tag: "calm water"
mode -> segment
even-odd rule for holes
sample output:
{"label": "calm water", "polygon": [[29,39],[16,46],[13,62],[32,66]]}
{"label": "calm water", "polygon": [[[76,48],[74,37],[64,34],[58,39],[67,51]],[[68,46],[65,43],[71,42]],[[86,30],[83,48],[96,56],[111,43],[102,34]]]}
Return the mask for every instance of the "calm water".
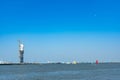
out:
{"label": "calm water", "polygon": [[77,65],[71,64],[41,64],[39,65],[0,65],[0,80],[120,80],[120,64],[97,64],[99,65],[93,64],[75,64]]}

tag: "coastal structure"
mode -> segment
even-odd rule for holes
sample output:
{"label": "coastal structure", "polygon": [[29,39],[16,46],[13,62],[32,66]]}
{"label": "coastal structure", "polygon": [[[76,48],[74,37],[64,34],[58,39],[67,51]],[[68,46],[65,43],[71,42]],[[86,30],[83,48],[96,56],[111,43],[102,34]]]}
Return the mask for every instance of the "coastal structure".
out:
{"label": "coastal structure", "polygon": [[97,65],[99,63],[97,59],[96,62]]}
{"label": "coastal structure", "polygon": [[0,61],[0,64],[9,64],[9,62],[5,61]]}
{"label": "coastal structure", "polygon": [[23,43],[19,40],[19,53],[20,63],[24,63],[24,47]]}

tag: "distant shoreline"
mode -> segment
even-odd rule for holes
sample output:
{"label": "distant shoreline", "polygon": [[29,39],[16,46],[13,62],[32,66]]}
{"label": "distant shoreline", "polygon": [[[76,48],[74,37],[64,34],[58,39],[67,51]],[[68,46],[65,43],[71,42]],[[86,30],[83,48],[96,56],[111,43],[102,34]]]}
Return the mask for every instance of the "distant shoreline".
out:
{"label": "distant shoreline", "polygon": [[[1,65],[34,65],[47,64],[67,64],[69,63],[4,63],[0,64]],[[120,62],[100,62],[102,63],[98,63],[101,64],[120,64]],[[87,63],[75,63],[78,64],[97,64],[95,63],[89,63],[85,62]],[[71,64],[76,65],[72,63],[71,63],[68,64]]]}

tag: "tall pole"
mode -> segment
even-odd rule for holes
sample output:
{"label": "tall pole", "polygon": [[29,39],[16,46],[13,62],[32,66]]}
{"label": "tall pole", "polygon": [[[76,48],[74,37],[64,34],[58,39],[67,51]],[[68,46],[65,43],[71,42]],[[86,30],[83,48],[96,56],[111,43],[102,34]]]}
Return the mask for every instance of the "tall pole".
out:
{"label": "tall pole", "polygon": [[18,40],[19,44],[19,53],[20,63],[24,63],[24,54],[23,56],[24,52],[24,45],[20,42],[22,41]]}

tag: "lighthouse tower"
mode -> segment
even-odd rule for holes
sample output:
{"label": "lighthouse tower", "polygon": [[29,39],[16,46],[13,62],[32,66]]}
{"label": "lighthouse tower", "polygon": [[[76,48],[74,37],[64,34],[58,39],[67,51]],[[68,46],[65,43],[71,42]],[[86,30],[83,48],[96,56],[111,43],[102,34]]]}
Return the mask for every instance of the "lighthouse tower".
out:
{"label": "lighthouse tower", "polygon": [[20,63],[24,63],[24,46],[19,39],[19,53]]}

